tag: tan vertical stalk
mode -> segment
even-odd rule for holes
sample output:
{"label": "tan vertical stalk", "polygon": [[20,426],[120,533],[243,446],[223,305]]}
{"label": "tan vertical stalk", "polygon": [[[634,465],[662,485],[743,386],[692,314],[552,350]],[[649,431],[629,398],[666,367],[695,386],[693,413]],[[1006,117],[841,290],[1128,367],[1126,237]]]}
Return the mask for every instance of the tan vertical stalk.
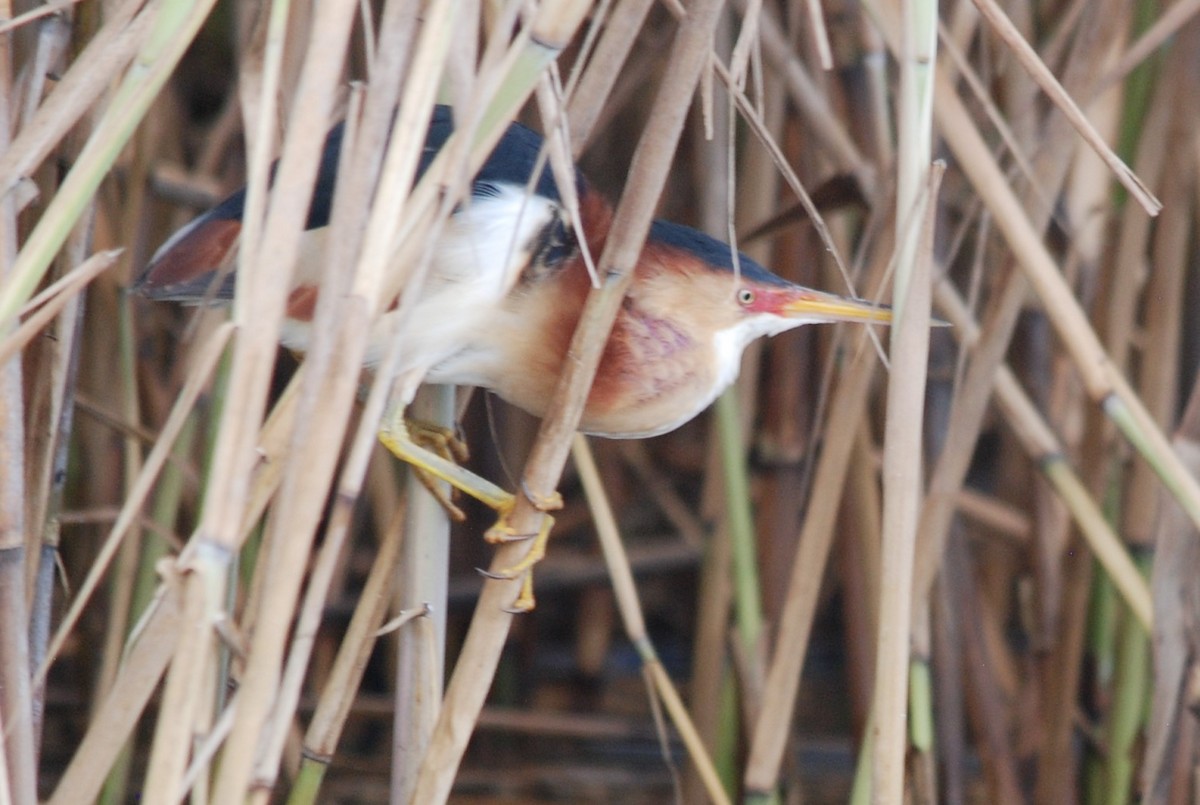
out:
{"label": "tan vertical stalk", "polygon": [[799,546],[791,567],[786,595],[781,612],[775,650],[768,667],[763,699],[773,705],[763,710],[753,730],[744,779],[747,797],[767,798],[776,785],[791,724],[824,572],[834,537],[834,527],[857,428],[861,425],[868,390],[876,365],[865,331],[849,348],[828,408],[827,436],[814,476],[809,508],[798,542]]}
{"label": "tan vertical stalk", "polygon": [[[907,745],[908,679],[916,528],[923,488],[922,431],[926,369],[928,360],[933,232],[937,196],[944,165],[931,171],[917,170],[914,177],[930,176],[923,194],[918,184],[913,195],[904,196],[904,173],[902,169],[898,224],[897,317],[889,352],[891,360],[884,448],[880,609],[872,713],[874,747],[872,803],[900,803],[904,794],[904,758]],[[920,89],[913,87],[916,119],[906,123],[902,102],[899,162],[929,160],[928,104],[932,103],[928,85]],[[924,43],[913,38],[908,58],[929,65],[933,54],[924,49],[936,35],[928,19],[929,37]],[[908,271],[900,272],[906,260],[910,263]],[[903,132],[916,123],[907,136]],[[910,242],[909,253],[902,246]],[[919,19],[909,24],[923,25]]]}
{"label": "tan vertical stalk", "polygon": [[[0,364],[0,731],[0,752],[4,757],[4,786],[0,794],[16,805],[31,805],[36,802],[36,758],[29,667],[27,598],[25,579],[26,550],[25,433],[21,358],[13,355]],[[18,232],[14,194],[0,194],[0,288],[16,279]],[[0,33],[0,154],[6,150],[17,110],[10,108],[14,36]],[[15,324],[0,315],[0,340],[9,335]],[[11,2],[0,2],[0,16],[12,17]]]}
{"label": "tan vertical stalk", "polygon": [[[651,115],[652,124],[640,141],[630,171],[630,180],[616,211],[612,231],[599,265],[604,285],[593,293],[581,317],[571,349],[577,360],[567,364],[523,477],[524,488],[536,496],[548,498],[559,478],[607,335],[631,278],[630,272],[648,232],[651,216],[665,180],[696,81],[707,60],[721,2],[704,0],[692,6],[686,19],[681,23]],[[485,584],[459,660],[447,690],[446,700],[412,799],[421,805],[445,801],[487,692],[513,616],[503,611],[516,593],[517,581],[489,581]],[[544,516],[521,497],[510,522],[520,532],[535,532]],[[497,551],[492,570],[501,570],[519,559],[530,546],[513,544]]]}
{"label": "tan vertical stalk", "polygon": [[[400,629],[397,635],[395,705],[392,741],[392,802],[407,803],[415,787],[418,772],[437,718],[443,691],[450,526],[446,511],[410,471],[407,482],[409,501],[397,592],[398,610],[409,611],[427,607],[429,612],[421,626],[432,626],[433,640],[414,623]],[[415,418],[441,425],[452,425],[454,420],[454,389],[450,387],[430,387],[419,394],[411,409]],[[449,494],[449,485],[441,485],[443,494]]]}
{"label": "tan vertical stalk", "polygon": [[[216,802],[238,802],[246,795],[258,744],[278,687],[284,645],[315,527],[335,465],[346,422],[344,415],[322,417],[322,427],[313,427],[319,403],[336,414],[348,410],[354,391],[354,378],[328,370],[334,359],[334,338],[318,339],[310,353],[310,372],[302,389],[292,445],[293,463],[284,477],[279,500],[268,525],[273,554],[253,644],[239,690],[237,714],[224,751],[213,795]],[[238,359],[245,345],[242,381],[256,388],[245,393],[249,412],[262,411],[265,373],[273,354],[266,348],[276,339],[282,315],[282,296],[288,285],[270,272],[254,271],[254,267],[279,262],[287,270],[294,265],[299,242],[299,226],[305,217],[324,133],[329,121],[336,81],[340,76],[356,4],[349,2],[317,5],[310,41],[296,93],[307,101],[294,110],[261,240],[244,244],[243,261],[254,255],[254,263],[244,262],[240,278],[249,278],[245,305],[239,293],[234,317],[262,314],[263,320],[241,320],[248,338],[236,350],[231,390],[238,381]],[[225,484],[230,477],[212,485],[207,501],[218,511],[205,510],[209,530],[200,532],[226,551],[236,546],[245,491]],[[250,469],[244,449],[253,448],[258,429],[256,420],[239,417],[232,422],[231,442],[223,466],[219,452],[214,462],[214,474],[225,471],[243,485]],[[316,326],[323,325],[334,310],[334,300],[322,301],[317,310]],[[253,196],[247,198],[248,217],[253,218]],[[345,358],[352,362],[357,357],[350,347]]]}
{"label": "tan vertical stalk", "polygon": [[728,803],[730,799],[722,786],[712,762],[692,721],[656,652],[647,632],[627,554],[617,528],[616,519],[585,436],[576,434],[573,448],[573,454],[593,515],[626,632],[642,659],[644,673],[663,702],[691,757],[697,774],[710,801],[717,803]]}

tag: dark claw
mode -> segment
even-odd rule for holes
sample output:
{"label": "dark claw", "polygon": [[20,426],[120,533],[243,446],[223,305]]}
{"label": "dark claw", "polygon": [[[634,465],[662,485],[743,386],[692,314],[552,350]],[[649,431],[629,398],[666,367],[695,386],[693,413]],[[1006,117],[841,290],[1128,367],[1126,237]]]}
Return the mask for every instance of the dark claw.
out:
{"label": "dark claw", "polygon": [[515,534],[511,534],[504,533],[492,538],[492,542],[497,544],[518,543],[536,538],[537,533]]}
{"label": "dark claw", "polygon": [[484,577],[490,579],[503,581],[515,579],[515,576],[502,573],[497,573],[481,568],[476,568],[477,572]]}
{"label": "dark claw", "polygon": [[543,513],[559,510],[563,508],[563,501],[561,495],[556,491],[546,498],[536,495],[530,488],[526,481],[523,478],[520,482],[520,489],[523,496],[539,511]]}

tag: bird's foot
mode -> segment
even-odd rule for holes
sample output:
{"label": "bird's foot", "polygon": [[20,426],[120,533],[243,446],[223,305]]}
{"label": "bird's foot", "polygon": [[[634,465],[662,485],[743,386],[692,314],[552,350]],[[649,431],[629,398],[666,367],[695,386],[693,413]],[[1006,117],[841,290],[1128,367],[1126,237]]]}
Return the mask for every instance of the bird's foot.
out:
{"label": "bird's foot", "polygon": [[[480,570],[481,574],[489,578],[506,580],[510,580],[522,577],[521,587],[517,597],[507,611],[517,614],[528,612],[535,608],[536,602],[533,591],[533,569],[545,556],[549,537],[554,523],[554,518],[542,509],[541,522],[537,532],[533,534],[520,532],[513,528],[509,521],[510,510],[501,512],[500,517],[496,524],[485,533],[485,540],[491,544],[498,545],[527,540],[532,540],[532,544],[526,554],[515,564],[495,572]],[[561,498],[556,495],[558,507],[561,508]]]}
{"label": "bird's foot", "polygon": [[467,444],[456,427],[450,427],[417,419],[405,418],[405,424],[408,435],[412,442],[448,460],[460,465],[466,463],[470,457],[470,452]]}
{"label": "bird's foot", "polygon": [[[401,414],[391,413],[384,417],[379,433],[379,439],[392,454],[414,468],[418,475],[424,474],[427,479],[434,479],[448,483],[455,489],[473,497],[491,508],[499,511],[512,505],[512,495],[498,486],[459,465],[435,449],[430,449],[417,441],[409,431],[408,424]],[[448,451],[459,449],[450,446],[453,440],[446,440],[445,445]],[[439,495],[435,490],[435,495],[444,500],[445,495]],[[424,428],[423,433],[428,434],[430,429]]]}
{"label": "bird's foot", "polygon": [[441,507],[453,522],[464,522],[467,518],[462,509],[454,501],[452,496],[460,490],[451,486],[448,494],[436,475],[425,469],[416,465],[410,465],[410,470],[414,476]]}
{"label": "bird's foot", "polygon": [[534,495],[524,484],[521,491],[542,514],[542,522],[536,534],[521,534],[509,524],[516,498],[505,490],[455,463],[442,455],[415,442],[402,415],[394,411],[385,416],[379,432],[379,439],[396,457],[412,466],[419,475],[446,482],[456,489],[478,500],[499,513],[497,524],[485,533],[485,539],[492,544],[532,539],[530,550],[519,562],[498,572],[483,574],[494,578],[513,579],[523,576],[520,591],[508,611],[516,613],[528,612],[535,607],[531,569],[544,557],[553,519],[546,511],[561,508],[563,499],[557,493],[547,496]]}
{"label": "bird's foot", "polygon": [[[468,446],[456,429],[421,420],[405,418],[404,423],[404,433],[412,444],[455,465],[461,465],[470,458]],[[423,466],[414,463],[410,465],[415,476],[454,522],[464,522],[467,516],[454,501],[454,496],[461,490],[452,485],[448,493],[440,483],[437,475]]]}

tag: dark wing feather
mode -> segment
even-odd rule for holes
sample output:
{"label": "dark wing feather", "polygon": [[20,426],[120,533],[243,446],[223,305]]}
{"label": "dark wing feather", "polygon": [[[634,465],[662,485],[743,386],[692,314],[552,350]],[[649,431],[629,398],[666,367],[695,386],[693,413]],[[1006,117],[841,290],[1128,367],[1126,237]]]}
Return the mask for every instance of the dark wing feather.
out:
{"label": "dark wing feather", "polygon": [[[232,298],[234,278],[228,271],[218,281],[219,269],[226,264],[239,235],[244,212],[245,192],[244,187],[182,228],[159,249],[134,285],[134,290],[150,298],[189,302]],[[502,184],[525,186],[535,169],[543,138],[525,126],[514,124],[508,128],[497,147],[474,180],[473,191],[482,196]],[[331,214],[337,169],[344,132],[344,124],[338,123],[326,138],[306,225],[308,231],[328,225]],[[440,105],[435,107],[418,167],[417,179],[421,177],[454,131],[451,107]],[[548,165],[541,172],[535,185],[537,194],[556,200],[561,198]],[[576,173],[576,184],[581,194],[586,190],[583,177]],[[272,180],[277,164],[271,167]]]}

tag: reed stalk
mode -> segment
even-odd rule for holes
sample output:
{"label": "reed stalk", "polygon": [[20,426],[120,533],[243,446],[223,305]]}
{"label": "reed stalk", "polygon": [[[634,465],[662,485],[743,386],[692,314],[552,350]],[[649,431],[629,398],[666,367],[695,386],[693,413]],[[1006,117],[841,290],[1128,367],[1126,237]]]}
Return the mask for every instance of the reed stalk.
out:
{"label": "reed stalk", "polygon": [[[548,500],[561,471],[606,338],[631,277],[630,273],[648,231],[653,208],[662,187],[690,98],[708,53],[708,45],[717,21],[719,2],[702,2],[693,7],[678,33],[652,113],[653,126],[641,138],[630,173],[633,178],[615,212],[612,232],[599,263],[604,286],[589,297],[570,347],[578,359],[566,366],[522,478],[523,488],[538,497]],[[442,802],[448,797],[450,786],[493,675],[512,617],[502,609],[516,592],[515,581],[488,580],[484,588],[445,699],[413,797],[414,802]],[[528,498],[519,498],[510,523],[519,532],[535,533],[544,515],[533,508]],[[519,559],[528,546],[512,545],[497,551],[492,570],[501,570]]]}
{"label": "reed stalk", "polygon": [[663,667],[647,631],[628,558],[621,539],[614,514],[586,438],[576,434],[572,447],[572,453],[587,495],[627,635],[641,657],[644,672],[653,685],[655,695],[661,698],[674,725],[681,735],[710,800],[715,803],[727,803],[731,801],[675,687]]}
{"label": "reed stalk", "polygon": [[[397,599],[398,609],[404,611],[427,610],[420,623],[400,630],[397,636],[396,657],[395,712],[393,721],[392,802],[409,802],[439,711],[443,692],[450,528],[447,512],[413,474],[409,473],[407,485],[408,507]],[[454,419],[454,388],[441,387],[425,389],[412,406],[414,416],[436,425],[452,427]],[[443,495],[450,495],[450,485],[438,483]]]}

